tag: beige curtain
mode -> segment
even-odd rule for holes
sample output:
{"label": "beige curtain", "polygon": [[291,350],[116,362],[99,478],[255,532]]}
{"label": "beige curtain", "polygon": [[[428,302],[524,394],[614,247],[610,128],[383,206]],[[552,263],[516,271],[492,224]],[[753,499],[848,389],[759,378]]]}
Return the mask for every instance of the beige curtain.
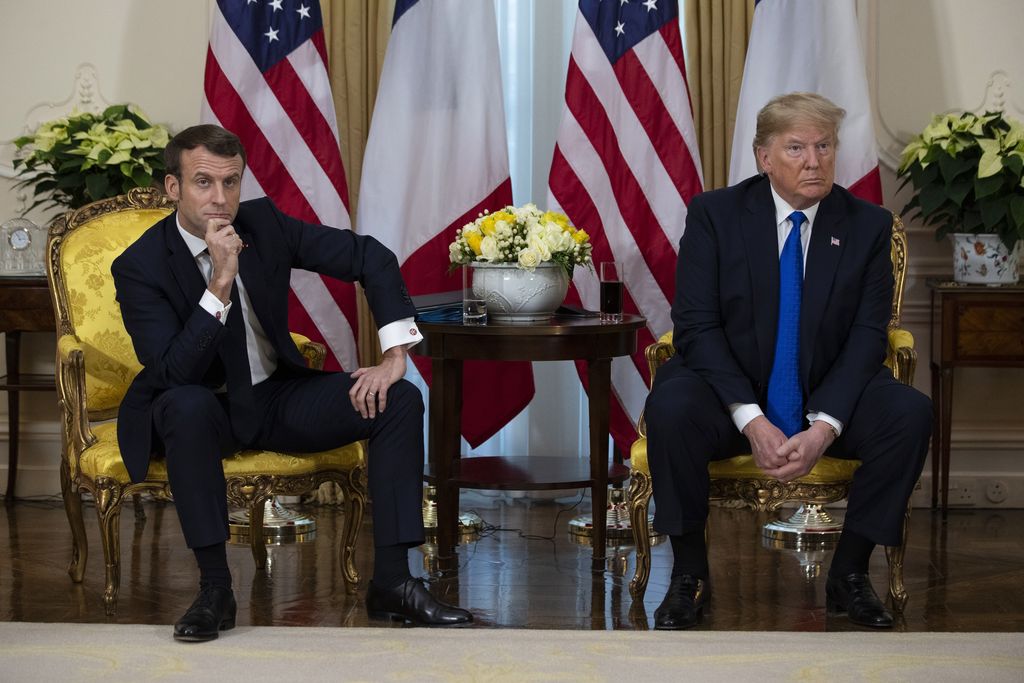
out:
{"label": "beige curtain", "polygon": [[746,51],[754,9],[754,0],[685,0],[686,59],[690,91],[699,143],[705,190],[723,187],[728,183],[728,165]]}
{"label": "beige curtain", "polygon": [[[395,0],[323,0],[322,9],[332,88],[341,140],[341,152],[346,173],[353,219],[355,215],[364,153],[379,80],[391,27]],[[379,357],[379,345],[374,324],[361,294],[358,298],[359,308],[359,333],[357,341],[361,366],[375,363]]]}

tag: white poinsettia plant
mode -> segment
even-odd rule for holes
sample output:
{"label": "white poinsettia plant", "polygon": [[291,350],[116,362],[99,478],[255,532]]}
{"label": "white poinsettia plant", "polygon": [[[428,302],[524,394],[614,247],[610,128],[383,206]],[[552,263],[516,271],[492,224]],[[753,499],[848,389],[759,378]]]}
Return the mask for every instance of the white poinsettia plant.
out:
{"label": "white poinsettia plant", "polygon": [[588,233],[573,226],[565,214],[551,211],[542,211],[532,202],[521,207],[507,206],[493,213],[485,212],[476,219],[457,230],[455,239],[449,247],[451,268],[470,263],[513,264],[519,268],[531,271],[545,263],[551,262],[562,266],[571,279],[573,268],[578,265],[591,265],[591,245]]}

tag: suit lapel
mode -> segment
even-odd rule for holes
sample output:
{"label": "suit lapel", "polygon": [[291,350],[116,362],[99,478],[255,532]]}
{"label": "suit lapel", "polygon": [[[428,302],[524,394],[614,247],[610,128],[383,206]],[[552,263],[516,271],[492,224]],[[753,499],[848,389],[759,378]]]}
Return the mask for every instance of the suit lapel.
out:
{"label": "suit lapel", "polygon": [[236,228],[240,237],[247,246],[240,251],[239,258],[239,274],[244,284],[250,303],[268,338],[274,340],[275,329],[269,307],[269,299],[267,291],[267,281],[268,271],[264,267],[250,235],[239,228],[236,221]]}
{"label": "suit lapel", "polygon": [[766,385],[771,368],[777,326],[779,274],[778,241],[775,219],[775,209],[768,180],[764,179],[754,187],[748,197],[746,208],[742,218],[743,240],[747,253],[752,289],[753,310],[756,336],[763,380]]}
{"label": "suit lapel", "polygon": [[169,263],[172,274],[184,294],[187,307],[191,308],[199,301],[207,286],[193,256],[178,231],[175,212],[163,220],[163,228],[166,245],[170,254]]}
{"label": "suit lapel", "polygon": [[821,203],[813,226],[808,250],[802,296],[800,339],[800,366],[802,383],[807,387],[813,352],[813,341],[816,337],[830,296],[834,279],[846,241],[845,236],[846,227],[844,218],[838,208],[834,193],[830,193]]}

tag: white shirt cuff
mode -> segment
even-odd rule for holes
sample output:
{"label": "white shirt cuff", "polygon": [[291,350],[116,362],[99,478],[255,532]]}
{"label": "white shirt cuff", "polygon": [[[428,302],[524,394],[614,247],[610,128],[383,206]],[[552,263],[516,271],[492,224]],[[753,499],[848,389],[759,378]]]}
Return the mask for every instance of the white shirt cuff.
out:
{"label": "white shirt cuff", "polygon": [[830,425],[835,430],[837,438],[842,433],[843,427],[842,423],[826,413],[822,412],[811,412],[807,414],[808,422],[812,423],[819,420],[823,421]]}
{"label": "white shirt cuff", "polygon": [[748,404],[734,403],[729,406],[731,417],[738,430],[742,433],[747,424],[755,418],[764,414],[762,410],[758,404]]}
{"label": "white shirt cuff", "polygon": [[403,345],[408,348],[421,341],[421,334],[412,317],[398,320],[388,324],[378,330],[381,351],[384,352],[396,346]]}
{"label": "white shirt cuff", "polygon": [[226,305],[208,289],[204,291],[199,303],[202,308],[223,324],[226,323],[227,316],[231,308],[231,301]]}

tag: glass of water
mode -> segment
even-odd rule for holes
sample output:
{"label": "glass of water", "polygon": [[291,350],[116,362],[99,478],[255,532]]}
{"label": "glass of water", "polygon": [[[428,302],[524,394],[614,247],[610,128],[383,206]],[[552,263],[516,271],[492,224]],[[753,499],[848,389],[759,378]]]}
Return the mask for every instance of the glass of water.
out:
{"label": "glass of water", "polygon": [[481,293],[474,292],[473,285],[473,268],[463,265],[462,270],[462,319],[463,325],[487,325],[487,312],[486,303]]}

